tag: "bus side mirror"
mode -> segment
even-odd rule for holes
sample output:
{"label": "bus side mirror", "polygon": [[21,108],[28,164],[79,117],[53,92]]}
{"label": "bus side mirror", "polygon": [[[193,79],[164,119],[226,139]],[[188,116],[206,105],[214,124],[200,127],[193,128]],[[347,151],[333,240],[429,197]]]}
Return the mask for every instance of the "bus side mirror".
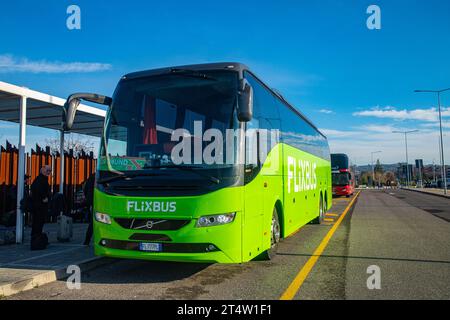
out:
{"label": "bus side mirror", "polygon": [[91,102],[109,106],[112,104],[112,98],[106,96],[90,93],[76,93],[69,96],[66,101],[64,105],[63,112],[63,120],[62,118],[63,126],[63,130],[68,131],[72,128],[78,106],[80,105],[81,100],[83,100]]}
{"label": "bus side mirror", "polygon": [[238,120],[242,122],[248,122],[252,120],[253,114],[253,89],[247,80],[243,79],[241,82],[241,89],[239,93],[238,102]]}

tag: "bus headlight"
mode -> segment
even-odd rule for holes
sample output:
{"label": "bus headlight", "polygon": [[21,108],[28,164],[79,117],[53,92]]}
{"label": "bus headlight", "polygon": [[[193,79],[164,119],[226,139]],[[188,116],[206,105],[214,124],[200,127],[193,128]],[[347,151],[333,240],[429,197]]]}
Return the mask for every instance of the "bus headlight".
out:
{"label": "bus headlight", "polygon": [[222,225],[230,223],[234,221],[235,215],[237,213],[227,213],[229,214],[210,215],[201,217],[197,220],[196,227],[208,227],[213,226]]}
{"label": "bus headlight", "polygon": [[96,212],[95,215],[96,222],[97,221],[101,223],[110,225],[111,223],[111,219],[109,215],[104,213]]}

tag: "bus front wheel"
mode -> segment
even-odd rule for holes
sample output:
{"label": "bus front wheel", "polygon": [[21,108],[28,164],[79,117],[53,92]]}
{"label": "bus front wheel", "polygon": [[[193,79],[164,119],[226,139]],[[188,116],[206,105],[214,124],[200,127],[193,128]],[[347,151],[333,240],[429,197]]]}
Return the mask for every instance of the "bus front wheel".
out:
{"label": "bus front wheel", "polygon": [[267,250],[264,253],[264,260],[272,260],[276,255],[278,247],[278,244],[280,240],[281,236],[281,229],[279,219],[278,212],[276,208],[274,208],[272,217],[271,228],[271,247]]}

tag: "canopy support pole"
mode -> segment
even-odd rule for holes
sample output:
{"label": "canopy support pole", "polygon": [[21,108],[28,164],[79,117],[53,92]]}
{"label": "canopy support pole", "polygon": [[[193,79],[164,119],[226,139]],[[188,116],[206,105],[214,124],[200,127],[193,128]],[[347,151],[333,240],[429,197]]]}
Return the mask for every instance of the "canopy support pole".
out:
{"label": "canopy support pole", "polygon": [[25,160],[26,134],[26,124],[27,102],[27,96],[20,96],[20,111],[19,142],[18,155],[19,159],[18,164],[17,189],[17,196],[16,219],[16,243],[19,244],[23,243],[24,217],[20,205],[24,195],[25,175],[25,166],[26,158]]}
{"label": "canopy support pole", "polygon": [[64,183],[65,183],[64,179],[65,175],[64,173],[65,169],[64,152],[64,138],[65,140],[64,132],[62,129],[60,132],[60,177],[59,193],[63,194],[64,192]]}

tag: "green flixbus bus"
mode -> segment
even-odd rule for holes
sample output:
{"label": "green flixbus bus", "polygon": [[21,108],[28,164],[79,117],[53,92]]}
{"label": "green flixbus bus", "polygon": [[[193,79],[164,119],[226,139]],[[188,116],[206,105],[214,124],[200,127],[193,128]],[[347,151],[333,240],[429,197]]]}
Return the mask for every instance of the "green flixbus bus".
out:
{"label": "green flixbus bus", "polygon": [[65,105],[64,128],[69,131],[73,123],[77,107],[82,100],[103,104],[109,107],[105,120],[99,155],[94,197],[94,242],[96,255],[123,258],[180,261],[235,263],[247,262],[257,257],[269,259],[275,255],[279,240],[292,234],[308,222],[319,223],[331,205],[332,189],[330,155],[327,139],[306,117],[260,80],[245,65],[238,63],[214,63],[166,68],[127,74],[121,78],[112,97],[95,94],[79,93],[69,96]]}

